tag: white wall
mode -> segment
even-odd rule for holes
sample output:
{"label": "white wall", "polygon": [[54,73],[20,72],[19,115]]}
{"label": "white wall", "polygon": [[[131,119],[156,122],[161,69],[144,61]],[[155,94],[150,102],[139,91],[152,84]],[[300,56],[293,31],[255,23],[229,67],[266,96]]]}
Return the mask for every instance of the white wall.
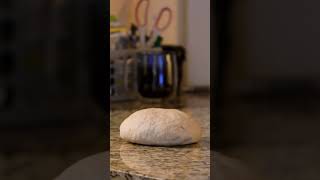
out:
{"label": "white wall", "polygon": [[[131,0],[110,0],[110,14],[118,17],[120,21],[123,21],[123,23],[128,23],[128,22],[130,19],[132,8],[133,7],[132,4],[133,1]],[[124,25],[128,25],[130,24],[126,24]]]}
{"label": "white wall", "polygon": [[[117,15],[121,12],[118,11],[120,11],[122,6],[126,3],[127,4],[131,2],[133,0],[110,0],[110,13],[113,15]],[[131,6],[130,4],[129,6]]]}
{"label": "white wall", "polygon": [[188,71],[187,76],[188,82],[186,83],[190,86],[210,86],[210,0],[187,0],[187,21],[186,44],[188,56],[187,62],[188,61],[187,67]]}

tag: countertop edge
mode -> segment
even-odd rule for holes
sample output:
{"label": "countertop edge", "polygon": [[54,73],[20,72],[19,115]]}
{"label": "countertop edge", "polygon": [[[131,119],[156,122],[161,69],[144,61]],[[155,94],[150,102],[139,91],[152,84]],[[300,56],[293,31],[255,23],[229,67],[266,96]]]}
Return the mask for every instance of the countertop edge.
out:
{"label": "countertop edge", "polygon": [[130,172],[125,172],[117,170],[111,169],[110,170],[110,174],[111,178],[116,178],[118,177],[123,178],[127,180],[132,180],[130,179],[138,180],[136,179],[141,180],[160,180],[162,179],[151,177],[149,177],[145,175],[141,175]]}

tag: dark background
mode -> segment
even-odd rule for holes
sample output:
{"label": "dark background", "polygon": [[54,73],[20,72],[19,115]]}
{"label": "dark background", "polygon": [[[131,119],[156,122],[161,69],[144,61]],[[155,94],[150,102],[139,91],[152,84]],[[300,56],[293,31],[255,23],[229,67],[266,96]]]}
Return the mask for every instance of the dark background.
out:
{"label": "dark background", "polygon": [[0,5],[0,145],[0,179],[53,179],[66,168],[82,158],[106,150],[107,108],[107,68],[105,30],[106,26],[107,2],[92,0],[29,0],[25,1],[7,0],[1,0]]}
{"label": "dark background", "polygon": [[[262,143],[270,141],[274,135],[275,139],[271,142],[280,141],[286,142],[290,139],[293,141],[305,141],[306,139],[299,140],[300,134],[295,132],[301,132],[301,128],[289,132],[291,121],[284,117],[280,120],[261,120],[263,116],[253,120],[250,113],[238,114],[228,112],[235,110],[231,108],[245,108],[256,103],[261,105],[261,113],[272,109],[278,112],[282,112],[287,114],[300,112],[306,115],[311,115],[309,111],[315,110],[319,96],[320,74],[320,63],[319,59],[320,55],[319,46],[320,34],[320,25],[317,20],[320,16],[319,5],[318,1],[309,0],[301,2],[267,1],[253,1],[249,0],[243,1],[229,0],[231,1],[220,1],[220,6],[219,22],[220,34],[218,34],[219,42],[220,63],[218,68],[219,74],[219,91],[221,99],[222,107],[226,108],[226,112],[222,114],[223,118],[227,116],[234,116],[238,118],[229,117],[221,121],[221,130],[225,127],[230,126],[235,128],[231,132],[237,135],[233,138],[230,134],[230,140],[240,141],[241,137],[246,135],[251,136],[248,131],[261,131],[257,141]],[[262,127],[248,128],[255,123]],[[287,129],[274,128],[285,124]],[[235,105],[236,101],[243,103],[243,105]],[[306,124],[307,120],[301,121],[301,124]],[[311,130],[307,128],[304,134]],[[248,108],[253,111],[256,112],[253,108]],[[229,130],[225,137],[229,136]],[[239,113],[245,112],[241,109]],[[231,107],[232,103],[236,107]],[[266,137],[262,138],[263,133]],[[273,132],[271,137],[270,132]]]}
{"label": "dark background", "polygon": [[226,1],[217,1],[215,10],[217,37],[215,41],[218,45],[218,56],[215,69],[214,95],[213,99],[214,105],[214,135],[213,150],[217,151],[216,166],[216,179],[275,179],[318,179],[320,174],[317,170],[320,166],[316,161],[320,157],[318,153],[320,149],[319,137],[320,115],[319,107],[320,63],[319,58],[320,26],[319,22],[320,14],[319,8],[320,2],[315,0],[296,1],[258,0],[230,0]]}

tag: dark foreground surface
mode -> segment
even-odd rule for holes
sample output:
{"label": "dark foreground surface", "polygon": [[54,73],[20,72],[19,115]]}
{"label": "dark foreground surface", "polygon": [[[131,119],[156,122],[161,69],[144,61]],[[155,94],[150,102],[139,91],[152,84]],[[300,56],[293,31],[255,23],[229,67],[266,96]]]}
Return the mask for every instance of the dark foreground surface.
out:
{"label": "dark foreground surface", "polygon": [[262,97],[258,97],[235,98],[227,103],[220,115],[220,122],[217,124],[219,131],[217,131],[217,138],[214,156],[214,178],[217,180],[231,180],[236,179],[251,180],[315,180],[320,178],[320,140],[320,113],[319,98],[310,94],[302,96],[274,97],[270,96]]}

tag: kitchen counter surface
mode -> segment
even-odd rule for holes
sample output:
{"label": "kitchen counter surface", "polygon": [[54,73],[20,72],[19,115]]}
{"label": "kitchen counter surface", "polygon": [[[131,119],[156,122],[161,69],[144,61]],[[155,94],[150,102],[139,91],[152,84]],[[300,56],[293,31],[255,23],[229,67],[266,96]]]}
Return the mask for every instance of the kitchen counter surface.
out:
{"label": "kitchen counter surface", "polygon": [[111,177],[115,179],[119,178],[132,179],[187,179],[208,180],[210,175],[210,99],[209,95],[194,95],[190,94],[185,96],[185,106],[179,109],[190,114],[199,121],[202,127],[203,131],[202,139],[199,143],[190,145],[170,147],[159,147],[145,146],[133,144],[123,141],[119,136],[119,126],[124,119],[136,110],[147,107],[143,105],[135,108],[128,104],[124,105],[124,110],[114,109],[110,112],[110,165]]}

